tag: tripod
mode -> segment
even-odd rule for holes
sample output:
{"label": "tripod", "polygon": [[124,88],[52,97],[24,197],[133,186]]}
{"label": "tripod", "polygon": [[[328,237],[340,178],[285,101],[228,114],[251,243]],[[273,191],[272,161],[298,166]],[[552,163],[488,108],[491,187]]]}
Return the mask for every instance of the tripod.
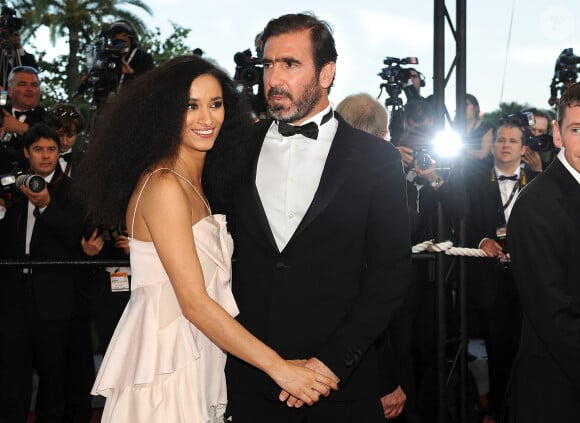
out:
{"label": "tripod", "polygon": [[3,40],[0,45],[0,82],[1,86],[5,89],[7,85],[8,76],[12,68],[18,66],[22,66],[20,55],[19,55],[15,44],[9,41]]}
{"label": "tripod", "polygon": [[389,131],[392,142],[397,145],[405,129],[405,110],[403,104],[403,100],[399,97],[402,91],[401,86],[398,82],[384,83],[380,85],[381,91],[385,88],[389,96],[385,101],[385,107],[389,110],[390,114]]}

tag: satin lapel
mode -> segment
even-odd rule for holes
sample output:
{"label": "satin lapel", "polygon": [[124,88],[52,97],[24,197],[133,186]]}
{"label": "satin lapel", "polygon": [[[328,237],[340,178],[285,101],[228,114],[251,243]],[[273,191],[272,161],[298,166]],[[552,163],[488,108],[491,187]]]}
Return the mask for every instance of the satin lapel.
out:
{"label": "satin lapel", "polygon": [[266,133],[272,121],[268,120],[257,123],[255,138],[258,142],[255,150],[251,157],[251,173],[248,179],[247,183],[243,184],[238,198],[241,205],[240,210],[240,215],[249,227],[257,227],[256,235],[261,232],[266,239],[274,249],[278,250],[276,243],[268,222],[267,217],[256,186],[256,177],[258,160],[264,139]]}
{"label": "satin lapel", "polygon": [[568,171],[560,161],[556,159],[551,167],[558,185],[564,194],[563,197],[562,206],[570,217],[571,221],[575,224],[576,228],[580,231],[580,185]]}
{"label": "satin lapel", "polygon": [[358,153],[356,146],[357,140],[348,129],[349,127],[337,116],[339,123],[338,129],[333,141],[324,167],[320,182],[311,204],[305,215],[294,234],[293,237],[298,235],[315,220],[328,205],[349,174]]}

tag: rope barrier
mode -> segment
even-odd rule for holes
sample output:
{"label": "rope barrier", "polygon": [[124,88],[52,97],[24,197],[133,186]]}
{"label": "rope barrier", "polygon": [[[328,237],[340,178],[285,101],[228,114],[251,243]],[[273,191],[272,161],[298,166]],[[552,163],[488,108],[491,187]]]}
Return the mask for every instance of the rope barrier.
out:
{"label": "rope barrier", "polygon": [[435,243],[431,240],[427,240],[417,244],[412,247],[412,253],[419,253],[424,251],[433,252],[445,252],[446,255],[460,256],[479,257],[488,257],[484,251],[480,249],[471,248],[453,247],[453,243],[450,240],[439,243]]}

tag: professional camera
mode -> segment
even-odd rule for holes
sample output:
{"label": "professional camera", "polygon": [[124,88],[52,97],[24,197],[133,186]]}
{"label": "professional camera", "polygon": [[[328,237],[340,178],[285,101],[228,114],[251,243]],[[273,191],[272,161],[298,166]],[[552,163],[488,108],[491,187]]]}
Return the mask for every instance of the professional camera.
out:
{"label": "professional camera", "polygon": [[410,69],[401,67],[403,65],[415,65],[419,63],[418,58],[416,57],[397,58],[393,57],[386,57],[382,63],[388,66],[383,68],[378,75],[387,82],[380,84],[381,94],[384,87],[387,92],[389,97],[385,100],[385,105],[390,111],[391,119],[390,117],[389,130],[393,143],[397,144],[405,128],[405,120],[403,102],[399,96],[404,92],[408,102],[410,100],[420,99],[420,96],[413,84],[409,83],[411,76]]}
{"label": "professional camera", "polygon": [[507,124],[512,124],[522,128],[524,136],[524,145],[527,145],[531,150],[539,152],[545,152],[554,148],[553,137],[548,134],[542,134],[535,137],[531,132],[530,127],[535,124],[535,118],[533,112],[521,112],[512,114],[504,115],[500,120],[500,125]]}
{"label": "professional camera", "polygon": [[77,90],[74,97],[84,94],[88,89],[92,89],[93,95],[93,99],[98,103],[110,92],[115,90],[119,83],[122,73],[122,56],[128,52],[129,47],[125,41],[122,40],[110,41],[108,31],[103,30],[100,35],[100,39],[88,45],[85,50],[86,58],[86,65],[89,70],[88,77]]}
{"label": "professional camera", "polygon": [[[240,91],[247,96],[252,108],[258,117],[265,115],[266,107],[263,90],[263,71],[262,60],[253,56],[249,48],[244,51],[235,53],[234,60],[236,66],[233,80],[240,82]],[[257,90],[254,90],[254,86],[257,86]]]}
{"label": "professional camera", "polygon": [[8,40],[9,35],[20,30],[23,26],[23,22],[22,18],[16,17],[16,11],[8,6],[4,5],[1,10],[0,15],[0,28],[1,30],[0,37],[3,41]]}
{"label": "professional camera", "polygon": [[381,88],[385,88],[390,97],[395,98],[399,96],[404,90],[407,100],[417,99],[420,97],[419,94],[412,84],[408,83],[411,76],[410,69],[401,67],[401,65],[418,64],[419,62],[417,57],[408,57],[400,59],[393,57],[386,57],[383,62],[387,67],[383,68],[378,75],[383,79],[387,81],[387,83],[381,85]]}
{"label": "professional camera", "polygon": [[34,174],[12,173],[0,175],[0,197],[4,199],[6,208],[7,207],[11,206],[15,200],[21,186],[23,185],[29,188],[33,192],[37,193],[42,191],[46,186],[46,182],[43,177]]}
{"label": "professional camera", "polygon": [[416,163],[419,168],[423,170],[427,170],[432,166],[434,162],[430,154],[431,154],[427,147],[420,146],[415,148],[413,152],[413,159]]}
{"label": "professional camera", "polygon": [[561,52],[556,61],[554,75],[550,87],[551,97],[550,95],[549,104],[554,105],[557,103],[558,95],[558,90],[562,94],[568,86],[576,82],[580,71],[580,57],[575,55],[574,56],[573,48],[566,48]]}

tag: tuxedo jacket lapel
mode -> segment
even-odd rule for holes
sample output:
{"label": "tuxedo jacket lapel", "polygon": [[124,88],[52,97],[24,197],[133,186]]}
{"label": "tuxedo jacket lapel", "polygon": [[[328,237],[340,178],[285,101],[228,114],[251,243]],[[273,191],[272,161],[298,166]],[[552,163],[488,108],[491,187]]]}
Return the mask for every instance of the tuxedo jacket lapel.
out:
{"label": "tuxedo jacket lapel", "polygon": [[[348,135],[346,126],[340,117],[335,114],[340,122],[325,164],[319,185],[316,191],[312,202],[305,215],[294,234],[292,238],[298,235],[313,222],[328,205],[348,175],[351,167],[355,160],[357,151],[355,147],[356,139],[352,134]],[[293,241],[291,238],[289,244]]]}

